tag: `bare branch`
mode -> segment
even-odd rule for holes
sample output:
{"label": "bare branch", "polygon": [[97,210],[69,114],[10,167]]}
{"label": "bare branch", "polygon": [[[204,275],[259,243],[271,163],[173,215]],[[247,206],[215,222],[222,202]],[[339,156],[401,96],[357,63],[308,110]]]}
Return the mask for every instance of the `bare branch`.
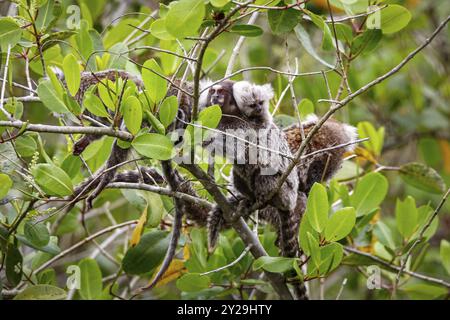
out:
{"label": "bare branch", "polygon": [[0,121],[0,127],[12,127],[20,129],[26,126],[25,131],[42,132],[62,134],[74,134],[76,133],[85,134],[104,135],[118,138],[122,140],[129,141],[133,140],[133,135],[128,132],[124,131],[115,130],[111,128],[97,127],[90,127],[68,126],[57,126],[38,124],[29,124],[25,122],[18,120],[13,121]]}
{"label": "bare branch", "polygon": [[[366,257],[394,271],[400,271],[401,267],[392,264],[378,257],[365,252],[360,251],[351,247],[347,246],[344,247],[345,251]],[[444,286],[450,289],[450,283],[444,280],[435,278],[428,276],[415,272],[408,270],[403,270],[404,273],[416,278],[419,279]]]}

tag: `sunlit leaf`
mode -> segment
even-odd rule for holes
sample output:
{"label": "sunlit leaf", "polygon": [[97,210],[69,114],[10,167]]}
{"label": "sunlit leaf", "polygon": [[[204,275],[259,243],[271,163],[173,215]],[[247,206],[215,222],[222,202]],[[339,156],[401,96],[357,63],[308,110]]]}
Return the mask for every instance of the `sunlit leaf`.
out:
{"label": "sunlit leaf", "polygon": [[353,193],[350,197],[351,205],[356,208],[357,216],[359,217],[369,213],[373,210],[378,207],[385,197],[387,193],[388,189],[388,182],[386,178],[379,173],[371,172],[359,180]]}
{"label": "sunlit leaf", "polygon": [[318,232],[322,232],[325,228],[327,224],[328,218],[328,213],[329,209],[327,192],[325,187],[319,183],[315,183],[311,189],[307,202],[307,206],[306,210],[305,215],[313,229]]}
{"label": "sunlit leaf", "polygon": [[138,153],[147,157],[159,160],[169,160],[172,156],[173,148],[173,144],[171,140],[167,137],[163,135],[154,133],[149,133],[140,135],[133,140],[132,145]]}

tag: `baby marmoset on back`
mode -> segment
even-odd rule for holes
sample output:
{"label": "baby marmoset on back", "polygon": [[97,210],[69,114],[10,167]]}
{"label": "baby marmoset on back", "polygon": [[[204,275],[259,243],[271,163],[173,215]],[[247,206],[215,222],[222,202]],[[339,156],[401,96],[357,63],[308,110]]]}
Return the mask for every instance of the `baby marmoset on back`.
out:
{"label": "baby marmoset on back", "polygon": [[[308,194],[312,186],[316,182],[325,182],[331,179],[334,175],[342,166],[343,158],[345,153],[354,150],[356,144],[351,144],[344,147],[336,148],[326,151],[318,153],[301,161],[297,167],[299,175],[299,184],[300,190]],[[302,154],[307,155],[311,153],[345,144],[357,140],[357,128],[333,119],[328,119],[314,135],[307,145]],[[305,138],[317,123],[319,119],[314,115],[310,115],[302,123],[302,129],[299,124],[295,124],[284,129],[291,152],[294,154],[298,151],[303,140],[301,131],[303,129]]]}

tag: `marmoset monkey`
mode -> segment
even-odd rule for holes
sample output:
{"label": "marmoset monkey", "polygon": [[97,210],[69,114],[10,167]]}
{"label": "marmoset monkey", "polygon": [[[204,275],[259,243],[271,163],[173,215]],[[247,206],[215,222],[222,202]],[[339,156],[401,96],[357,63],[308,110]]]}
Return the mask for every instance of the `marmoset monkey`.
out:
{"label": "marmoset monkey", "polygon": [[[238,203],[238,211],[248,215],[249,208],[253,205],[260,206],[268,204],[278,210],[279,220],[281,224],[294,214],[294,210],[297,206],[298,176],[295,169],[291,172],[286,181],[270,200],[269,196],[274,192],[280,177],[289,165],[289,159],[283,155],[291,156],[287,142],[283,133],[274,124],[268,109],[270,100],[273,96],[273,91],[270,85],[258,86],[244,81],[233,83],[233,95],[239,114],[239,119],[229,118],[226,129],[235,129],[234,133],[243,135],[242,140],[250,139],[253,144],[260,144],[264,142],[265,151],[263,152],[257,147],[231,139],[227,135],[225,145],[227,159],[233,162],[232,176],[234,189],[239,193],[237,197],[230,200]],[[282,253],[287,256],[296,256],[298,251],[297,234],[284,234],[285,230],[276,226],[277,230],[282,232],[279,235]],[[220,208],[212,211],[208,219],[209,241],[210,247],[214,247],[220,227],[223,223]],[[223,144],[219,143],[220,138],[216,135],[213,142],[222,148]],[[295,248],[286,245],[295,242]],[[274,149],[275,154],[265,149]],[[270,153],[270,161],[265,157]],[[228,109],[235,106],[226,105]],[[271,174],[265,174],[269,169]],[[224,101],[232,99],[221,99]]]}

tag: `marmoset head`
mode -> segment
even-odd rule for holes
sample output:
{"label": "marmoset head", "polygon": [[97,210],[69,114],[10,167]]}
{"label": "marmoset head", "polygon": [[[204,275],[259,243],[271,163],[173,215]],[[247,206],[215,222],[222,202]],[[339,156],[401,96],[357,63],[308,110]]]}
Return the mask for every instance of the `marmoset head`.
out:
{"label": "marmoset head", "polygon": [[250,83],[246,81],[236,82],[233,86],[233,94],[237,105],[242,114],[248,118],[261,121],[271,121],[271,116],[269,113],[269,101],[273,98],[274,94],[273,90],[270,84],[260,85],[255,85]]}
{"label": "marmoset head", "polygon": [[216,104],[220,106],[223,114],[232,115],[237,115],[239,111],[236,106],[236,103],[233,96],[233,87],[234,81],[226,80],[212,86],[209,90],[207,100],[208,105],[214,105]]}

